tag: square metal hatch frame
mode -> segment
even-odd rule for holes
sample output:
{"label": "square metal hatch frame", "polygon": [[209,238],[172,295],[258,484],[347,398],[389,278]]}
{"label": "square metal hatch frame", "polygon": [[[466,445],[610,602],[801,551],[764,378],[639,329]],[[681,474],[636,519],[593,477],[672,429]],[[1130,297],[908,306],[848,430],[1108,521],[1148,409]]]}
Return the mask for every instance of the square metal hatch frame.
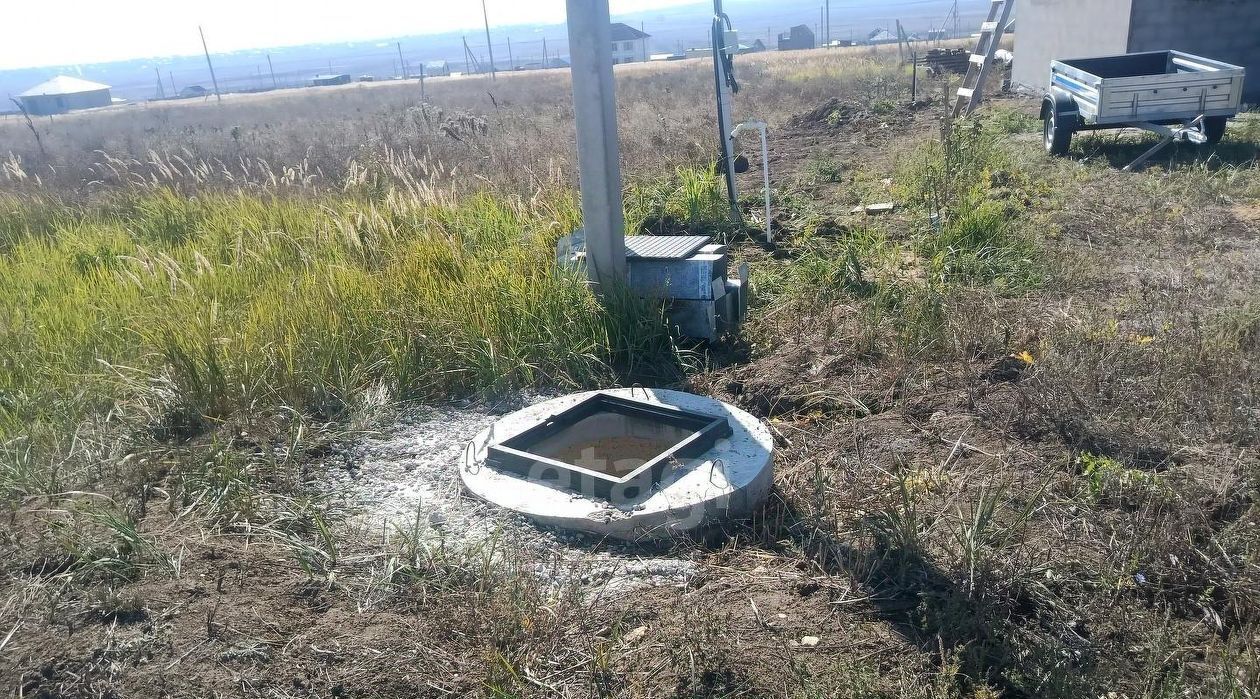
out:
{"label": "square metal hatch frame", "polygon": [[[523,476],[539,478],[552,485],[569,488],[585,495],[594,495],[611,501],[630,500],[648,492],[663,476],[666,468],[672,461],[697,457],[710,450],[718,440],[731,436],[732,430],[727,419],[662,404],[624,398],[603,393],[597,393],[562,411],[546,418],[527,430],[488,447],[486,462],[490,467]],[[688,430],[690,434],[625,475],[618,477],[531,452],[530,448],[573,427],[582,420],[600,413],[612,413]],[[556,478],[542,477],[553,472]]]}

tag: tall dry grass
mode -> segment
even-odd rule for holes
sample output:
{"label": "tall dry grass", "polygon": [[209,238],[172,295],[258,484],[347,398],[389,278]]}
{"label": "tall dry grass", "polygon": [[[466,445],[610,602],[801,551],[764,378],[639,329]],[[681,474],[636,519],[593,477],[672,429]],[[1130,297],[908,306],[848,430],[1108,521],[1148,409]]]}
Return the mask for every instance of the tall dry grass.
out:
{"label": "tall dry grass", "polygon": [[[38,189],[80,195],[142,182],[165,182],[186,192],[214,187],[330,191],[370,173],[389,171],[381,165],[403,166],[413,178],[464,193],[488,188],[529,195],[539,190],[576,184],[573,118],[568,71],[552,70],[503,75],[497,82],[481,77],[428,80],[422,102],[418,83],[383,83],[229,96],[220,104],[210,101],[150,102],[99,112],[64,115],[37,121],[42,147],[19,120],[0,120],[0,184],[10,190]],[[619,66],[616,72],[622,161],[629,177],[655,177],[681,166],[711,160],[716,152],[711,63],[700,59],[664,64]],[[735,59],[742,89],[735,99],[738,118],[761,118],[775,126],[837,94],[868,102],[907,93],[907,70],[888,60],[889,49],[866,49],[754,54]]]}

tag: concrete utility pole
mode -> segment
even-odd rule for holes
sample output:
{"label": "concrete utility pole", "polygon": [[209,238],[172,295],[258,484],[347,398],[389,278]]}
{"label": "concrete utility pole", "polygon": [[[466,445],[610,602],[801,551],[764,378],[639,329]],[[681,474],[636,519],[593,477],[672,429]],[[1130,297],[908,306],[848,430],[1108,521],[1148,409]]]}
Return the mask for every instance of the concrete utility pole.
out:
{"label": "concrete utility pole", "polygon": [[158,95],[158,99],[164,99],[166,95],[163,83],[160,74],[160,70],[155,66],[155,73],[157,80]]}
{"label": "concrete utility pole", "polygon": [[399,57],[400,69],[402,73],[403,78],[405,79],[409,78],[406,64],[404,60],[400,42],[396,42]]}
{"label": "concrete utility pole", "polygon": [[825,0],[825,24],[824,35],[825,41],[829,46],[831,39],[830,30],[831,26],[830,17],[830,0]]}
{"label": "concrete utility pole", "polygon": [[572,89],[577,131],[581,195],[588,276],[601,289],[624,282],[626,267],[622,191],[612,62],[610,16],[607,0],[566,0],[568,33],[571,58]]}
{"label": "concrete utility pole", "polygon": [[483,18],[485,29],[490,66],[490,71],[492,76],[492,80],[497,80],[495,64],[491,42],[488,20],[488,15],[486,9],[485,0],[482,0]]}
{"label": "concrete utility pole", "polygon": [[512,50],[510,35],[507,39],[507,48],[509,59],[509,70],[515,70],[515,64],[513,55]]}
{"label": "concrete utility pole", "polygon": [[210,57],[204,34],[203,28],[199,25],[199,31],[203,45],[203,48],[209,69],[217,101],[221,103],[221,96],[214,70]]}
{"label": "concrete utility pole", "polygon": [[274,70],[271,58],[269,54],[267,54],[267,59],[269,67],[269,70],[273,85],[273,89],[278,89],[278,84]]}
{"label": "concrete utility pole", "polygon": [[542,68],[544,69],[548,68],[548,54],[547,41],[545,35],[542,39],[543,59],[542,64]]}

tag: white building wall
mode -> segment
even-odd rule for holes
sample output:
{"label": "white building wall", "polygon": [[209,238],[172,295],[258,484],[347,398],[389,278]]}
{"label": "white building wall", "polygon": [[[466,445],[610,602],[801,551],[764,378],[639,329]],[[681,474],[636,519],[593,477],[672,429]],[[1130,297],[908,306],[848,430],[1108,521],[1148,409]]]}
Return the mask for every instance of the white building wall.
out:
{"label": "white building wall", "polygon": [[612,55],[614,64],[632,62],[638,62],[643,60],[642,49],[642,40],[613,41],[613,48]]}
{"label": "white building wall", "polygon": [[1050,60],[1120,54],[1127,53],[1132,0],[1020,0],[1016,6],[1017,14],[1012,81],[1017,86],[1042,92],[1049,86]]}

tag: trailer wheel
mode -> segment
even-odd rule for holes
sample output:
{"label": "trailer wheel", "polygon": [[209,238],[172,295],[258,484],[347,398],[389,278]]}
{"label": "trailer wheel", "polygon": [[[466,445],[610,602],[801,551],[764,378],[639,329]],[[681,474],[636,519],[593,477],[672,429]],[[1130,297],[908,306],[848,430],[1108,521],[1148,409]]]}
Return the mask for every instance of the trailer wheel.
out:
{"label": "trailer wheel", "polygon": [[1223,116],[1204,117],[1202,124],[1202,130],[1207,139],[1205,145],[1214,145],[1220,142],[1226,129],[1227,117]]}
{"label": "trailer wheel", "polygon": [[1043,131],[1044,146],[1047,153],[1054,156],[1062,156],[1068,152],[1073,134],[1077,125],[1077,113],[1070,99],[1054,96],[1045,96],[1042,107]]}

